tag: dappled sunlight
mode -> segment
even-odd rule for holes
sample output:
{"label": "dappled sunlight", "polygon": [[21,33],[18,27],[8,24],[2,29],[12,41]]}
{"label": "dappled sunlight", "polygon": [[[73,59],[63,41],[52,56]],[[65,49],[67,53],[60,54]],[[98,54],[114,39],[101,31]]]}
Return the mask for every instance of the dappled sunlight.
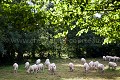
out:
{"label": "dappled sunlight", "polygon": [[105,66],[105,69],[108,69],[108,66]]}
{"label": "dappled sunlight", "polygon": [[112,80],[114,79],[110,79],[100,78],[62,78],[62,80]]}
{"label": "dappled sunlight", "polygon": [[120,67],[117,67],[116,70],[120,70]]}
{"label": "dappled sunlight", "polygon": [[[83,65],[81,64],[74,64],[75,67],[83,67]],[[61,65],[68,66],[68,64],[67,64],[63,64]]]}
{"label": "dappled sunlight", "polygon": [[68,64],[67,64],[63,64],[61,65],[68,66]]}
{"label": "dappled sunlight", "polygon": [[84,66],[80,64],[76,64],[73,66],[78,67],[82,67]]}
{"label": "dappled sunlight", "polygon": [[120,80],[120,77],[117,77],[114,79],[119,80]]}
{"label": "dappled sunlight", "polygon": [[[120,66],[117,66],[115,70],[118,71],[120,70]],[[105,65],[105,70],[108,70],[109,68],[108,64],[106,67]]]}
{"label": "dappled sunlight", "polygon": [[[120,80],[120,26],[120,0],[0,0],[0,37],[1,35],[0,42],[0,80]],[[46,59],[50,59],[47,62]],[[26,66],[26,62],[28,63]]]}
{"label": "dappled sunlight", "polygon": [[[59,61],[56,61],[56,64],[57,68],[55,73],[56,73],[55,75],[51,75],[46,68],[45,68],[44,72],[40,72],[36,74],[28,74],[26,73],[24,68],[24,64],[20,64],[19,67],[19,68],[18,72],[16,76],[16,80],[22,79],[27,80],[58,80],[56,79],[61,80],[120,80],[120,66],[117,67],[116,70],[113,70],[108,68],[108,64],[107,63],[109,62],[102,61],[102,59],[99,60],[99,62],[103,63],[105,66],[105,70],[103,74],[98,71],[94,70],[91,70],[87,73],[84,72],[83,64],[79,62],[81,61],[78,59],[59,59]],[[0,71],[0,80],[4,80],[5,79],[2,79],[6,77],[7,79],[6,80],[14,80],[13,72],[11,72],[12,70],[12,66],[7,66],[9,67],[0,67],[1,68]],[[72,62],[74,64],[74,68],[75,68],[73,72],[71,72],[70,73],[69,68],[68,66],[69,62]],[[92,59],[86,59],[89,61]],[[119,66],[119,61],[118,64]]]}

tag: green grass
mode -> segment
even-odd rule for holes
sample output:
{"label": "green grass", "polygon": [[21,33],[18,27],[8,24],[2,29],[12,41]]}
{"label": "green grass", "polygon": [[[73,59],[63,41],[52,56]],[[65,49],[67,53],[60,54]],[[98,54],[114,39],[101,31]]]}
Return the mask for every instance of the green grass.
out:
{"label": "green grass", "polygon": [[[13,73],[13,68],[11,63],[11,66],[4,66],[0,67],[0,80],[120,80],[120,62],[117,62],[118,66],[116,70],[112,70],[108,69],[108,61],[104,61],[100,59],[87,59],[87,63],[88,62],[91,60],[95,61],[96,60],[97,60],[102,63],[105,64],[105,72],[102,74],[98,72],[97,72],[94,70],[89,72],[88,74],[84,73],[84,70],[82,66],[84,66],[80,63],[82,62],[78,59],[56,59],[58,60],[53,60],[50,62],[55,62],[57,67],[57,70],[55,75],[51,75],[47,70],[46,68],[44,71],[45,72],[40,72],[36,74],[30,74],[26,73],[25,69],[24,68],[24,64],[20,64],[19,67],[18,73],[16,74]],[[73,62],[75,64],[75,68],[74,72],[69,72],[68,64],[69,62]]]}

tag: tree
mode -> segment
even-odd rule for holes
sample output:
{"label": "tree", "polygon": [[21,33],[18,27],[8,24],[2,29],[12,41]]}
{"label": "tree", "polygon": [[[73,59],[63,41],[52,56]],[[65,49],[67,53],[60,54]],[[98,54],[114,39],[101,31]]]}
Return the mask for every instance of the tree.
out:
{"label": "tree", "polygon": [[[102,44],[98,45],[99,49],[94,47],[92,47],[96,44],[91,44],[90,43],[88,47],[85,46],[89,43],[79,43],[79,40],[83,38],[89,39],[91,37],[95,36],[95,38],[104,39],[103,44],[108,43],[112,43],[118,47],[113,50],[110,51],[114,52],[120,46],[116,44],[120,41],[119,37],[120,35],[118,31],[119,31],[119,21],[120,9],[119,11],[120,2],[117,0],[43,0],[30,0],[32,1],[22,0],[1,0],[0,3],[0,37],[1,35],[0,43],[1,51],[0,49],[1,55],[0,54],[1,58],[3,54],[7,56],[11,62],[12,61],[16,59],[16,53],[18,53],[18,60],[20,60],[23,58],[23,54],[26,52],[32,53],[32,57],[35,57],[36,52],[37,53],[42,56],[43,52],[47,52],[51,54],[58,54],[56,55],[60,57],[60,55],[65,51],[66,53],[68,48],[69,49],[76,53],[75,55],[78,57],[82,56],[80,55],[79,54],[79,50],[81,55],[83,51],[92,52],[90,53],[91,55],[93,51],[98,52],[100,51],[100,47],[102,46],[106,47],[107,46]],[[76,39],[74,43],[70,43],[69,40],[73,39],[72,40]],[[107,49],[106,50],[108,53]]]}
{"label": "tree", "polygon": [[[61,25],[65,24],[64,25],[63,29],[64,27],[65,31],[64,29],[65,32],[68,26],[72,29],[76,27],[80,27],[81,29],[78,33],[79,37],[82,33],[86,32],[85,33],[89,31],[87,30],[93,30],[95,34],[106,37],[105,38],[103,44],[108,43],[115,42],[119,41],[119,33],[117,33],[119,30],[118,25],[119,27],[119,16],[120,12],[119,7],[119,1],[115,0],[114,1],[110,0],[105,1],[103,0],[85,0],[78,1],[76,0],[64,0],[61,2],[57,2],[60,0],[58,0],[53,3],[57,4],[55,5],[53,10],[54,10],[51,14],[53,18],[51,19],[54,24]],[[74,21],[76,21],[75,25],[72,25],[73,20]],[[97,12],[97,15],[101,17],[98,17],[96,15]]]}

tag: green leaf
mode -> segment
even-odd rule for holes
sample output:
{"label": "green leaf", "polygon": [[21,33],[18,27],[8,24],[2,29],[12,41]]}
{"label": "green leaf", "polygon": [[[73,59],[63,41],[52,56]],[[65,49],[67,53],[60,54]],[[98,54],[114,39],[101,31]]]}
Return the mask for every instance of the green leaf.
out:
{"label": "green leaf", "polygon": [[88,29],[83,29],[79,31],[76,35],[76,36],[80,36],[84,33],[87,33],[88,31]]}

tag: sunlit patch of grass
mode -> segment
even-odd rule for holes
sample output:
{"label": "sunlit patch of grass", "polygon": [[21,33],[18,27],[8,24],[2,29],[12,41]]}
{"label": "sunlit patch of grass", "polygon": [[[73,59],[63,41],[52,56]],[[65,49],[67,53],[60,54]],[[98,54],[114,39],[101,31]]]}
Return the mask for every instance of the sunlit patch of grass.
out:
{"label": "sunlit patch of grass", "polygon": [[115,69],[120,71],[120,67],[118,67]]}
{"label": "sunlit patch of grass", "polygon": [[[81,64],[74,64],[74,67],[83,67],[83,65]],[[61,65],[68,66],[68,64],[67,64],[63,64]]]}
{"label": "sunlit patch of grass", "polygon": [[69,79],[65,78],[62,78],[62,80],[113,80],[111,79],[99,78],[100,77],[96,78],[80,78],[76,77],[78,78],[67,78]]}
{"label": "sunlit patch of grass", "polygon": [[[101,59],[95,59],[91,58],[93,59],[87,59],[87,62],[90,62],[91,60],[95,61],[97,60],[101,63],[105,64],[105,69],[104,73],[101,73],[95,70],[91,70],[87,73],[84,72],[84,69],[82,64],[80,60],[81,59],[60,59],[52,60],[50,61],[56,63],[57,68],[56,73],[55,75],[51,75],[46,68],[45,70],[43,71],[45,72],[40,72],[36,74],[27,74],[25,68],[24,69],[24,64],[19,64],[19,69],[17,74],[14,74],[13,71],[12,63],[11,66],[4,66],[0,67],[0,80],[120,80],[120,62],[117,62],[118,66],[116,69],[116,70],[109,69],[108,66],[108,61],[104,61]],[[70,62],[74,63],[75,67],[75,70],[72,72],[69,71],[69,67],[68,66],[69,62]],[[42,63],[44,63],[43,61]],[[33,64],[32,62],[31,64]]]}

